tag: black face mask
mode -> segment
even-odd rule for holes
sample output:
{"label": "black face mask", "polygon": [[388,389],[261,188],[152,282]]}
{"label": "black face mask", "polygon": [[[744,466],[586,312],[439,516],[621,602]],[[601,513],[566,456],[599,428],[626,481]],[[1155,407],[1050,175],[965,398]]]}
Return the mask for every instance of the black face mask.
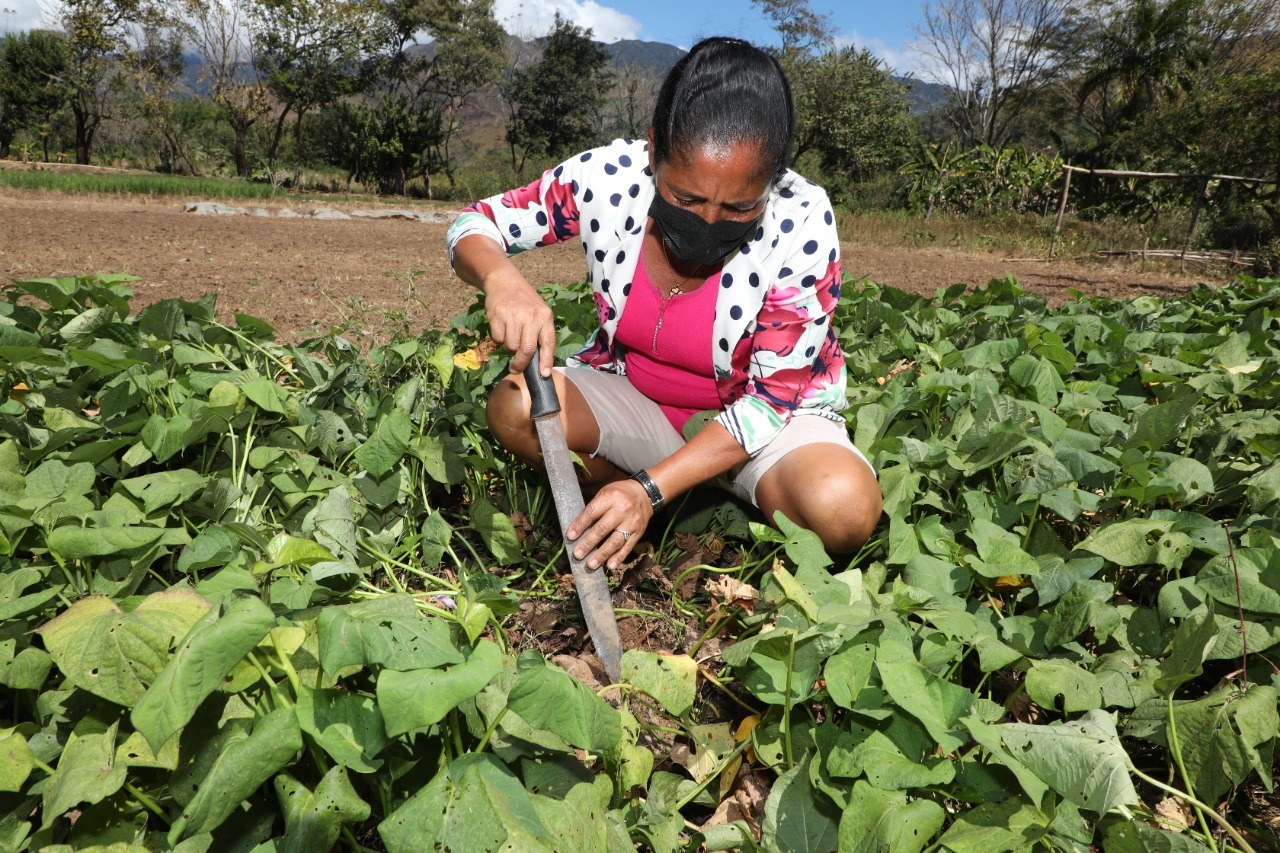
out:
{"label": "black face mask", "polygon": [[722,220],[713,224],[707,222],[695,213],[667,202],[657,191],[649,209],[649,215],[657,222],[664,242],[671,253],[682,260],[702,266],[714,265],[743,243],[756,229],[760,217],[747,221]]}

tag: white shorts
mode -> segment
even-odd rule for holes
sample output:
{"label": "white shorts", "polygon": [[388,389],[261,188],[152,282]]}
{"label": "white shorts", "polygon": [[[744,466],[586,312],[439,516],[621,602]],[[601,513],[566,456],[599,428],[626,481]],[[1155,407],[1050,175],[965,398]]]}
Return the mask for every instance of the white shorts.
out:
{"label": "white shorts", "polygon": [[[600,442],[592,456],[604,458],[622,470],[631,473],[654,465],[676,452],[686,443],[657,404],[635,389],[626,377],[590,368],[557,368],[582,394],[599,426]],[[863,453],[853,444],[843,423],[815,414],[801,414],[791,418],[779,434],[754,457],[743,462],[713,482],[754,505],[757,484],[764,474],[794,449],[811,444],[828,443],[846,448],[872,467]]]}

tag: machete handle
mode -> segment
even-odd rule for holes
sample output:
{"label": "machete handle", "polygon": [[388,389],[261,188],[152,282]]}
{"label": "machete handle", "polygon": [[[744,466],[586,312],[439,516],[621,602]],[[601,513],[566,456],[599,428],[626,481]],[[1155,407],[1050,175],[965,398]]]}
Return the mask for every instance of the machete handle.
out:
{"label": "machete handle", "polygon": [[561,409],[554,383],[551,377],[543,377],[540,372],[539,353],[535,351],[530,362],[526,367],[523,372],[529,392],[531,401],[530,415],[534,419],[548,415],[558,413]]}

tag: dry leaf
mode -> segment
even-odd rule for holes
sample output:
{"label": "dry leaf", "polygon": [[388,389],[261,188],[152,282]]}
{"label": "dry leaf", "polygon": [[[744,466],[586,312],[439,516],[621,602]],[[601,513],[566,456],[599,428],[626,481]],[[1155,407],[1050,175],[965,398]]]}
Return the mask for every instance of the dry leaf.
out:
{"label": "dry leaf", "polygon": [[738,606],[749,613],[753,613],[760,596],[757,589],[730,576],[722,576],[708,582],[706,586],[707,591],[712,596],[714,608]]}
{"label": "dry leaf", "polygon": [[11,399],[20,403],[31,390],[29,386],[24,382],[19,382],[12,387],[9,395]]}
{"label": "dry leaf", "polygon": [[[1155,809],[1156,815],[1171,824],[1175,824],[1184,827],[1192,827],[1195,821],[1195,816],[1191,806],[1181,799],[1170,797],[1157,803]],[[1165,829],[1173,829],[1168,824]]]}
{"label": "dry leaf", "polygon": [[598,692],[604,686],[588,663],[583,657],[560,654],[551,657],[550,662],[563,669],[594,692]]}

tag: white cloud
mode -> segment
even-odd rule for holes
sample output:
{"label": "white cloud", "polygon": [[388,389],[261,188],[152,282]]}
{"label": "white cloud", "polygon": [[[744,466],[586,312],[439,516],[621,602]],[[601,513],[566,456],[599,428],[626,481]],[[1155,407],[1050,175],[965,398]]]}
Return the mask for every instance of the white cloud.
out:
{"label": "white cloud", "polygon": [[920,79],[925,60],[911,42],[892,44],[876,37],[865,37],[854,30],[838,35],[835,40],[838,47],[853,46],[859,48],[866,48],[882,60],[895,75],[911,75]]}
{"label": "white cloud", "polygon": [[12,32],[20,32],[50,26],[50,19],[44,14],[41,3],[37,0],[0,0],[0,35]]}
{"label": "white cloud", "polygon": [[494,9],[495,15],[508,32],[526,39],[547,35],[553,27],[555,13],[578,26],[591,29],[595,40],[606,42],[637,38],[641,28],[638,20],[614,8],[602,5],[594,0],[497,0]]}

